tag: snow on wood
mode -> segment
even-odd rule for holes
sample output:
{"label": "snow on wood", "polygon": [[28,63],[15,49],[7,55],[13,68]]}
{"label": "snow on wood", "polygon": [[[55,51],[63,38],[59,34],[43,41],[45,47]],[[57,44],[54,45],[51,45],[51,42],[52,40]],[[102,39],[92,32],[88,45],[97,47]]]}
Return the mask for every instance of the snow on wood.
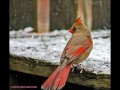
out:
{"label": "snow on wood", "polygon": [[[16,55],[33,58],[34,59],[42,60],[45,62],[50,62],[53,64],[59,64],[60,58],[60,57],[65,46],[71,36],[71,34],[66,30],[62,30],[60,31],[56,30],[52,32],[48,33],[44,33],[40,35],[36,35],[35,33],[27,33],[23,30],[18,30],[20,31],[10,31],[10,54]],[[82,62],[82,66],[87,69],[89,70],[93,70],[95,72],[93,73],[102,74],[110,74],[110,35],[111,31],[109,30],[99,30],[97,31],[93,31],[91,32],[92,34],[94,46],[92,51],[90,55],[87,59],[87,60]]]}

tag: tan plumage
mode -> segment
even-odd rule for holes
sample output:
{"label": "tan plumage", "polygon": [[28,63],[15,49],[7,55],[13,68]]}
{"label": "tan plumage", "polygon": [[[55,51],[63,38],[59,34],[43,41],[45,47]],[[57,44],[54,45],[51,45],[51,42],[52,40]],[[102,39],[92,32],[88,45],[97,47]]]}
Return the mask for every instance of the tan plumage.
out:
{"label": "tan plumage", "polygon": [[[61,63],[63,61],[65,56],[65,52],[68,50],[65,50],[69,47],[73,47],[73,51],[76,50],[74,49],[82,45],[89,40],[90,42],[90,44],[85,52],[77,57],[75,57],[77,58],[73,60],[74,65],[75,64],[78,64],[83,61],[86,60],[86,59],[89,55],[92,50],[93,46],[93,43],[92,38],[90,32],[90,31],[81,20],[79,17],[78,19],[80,19],[80,21],[74,23],[71,28],[70,30],[73,30],[71,29],[76,28],[76,31],[71,33],[74,34],[72,36],[68,42],[65,48],[61,57],[61,61],[60,59]],[[68,62],[71,62],[72,61],[70,58]],[[72,53],[72,50],[71,51]]]}
{"label": "tan plumage", "polygon": [[77,19],[74,23],[69,31],[70,32],[72,33],[72,37],[71,37],[63,51],[62,56],[61,54],[60,64],[57,68],[47,80],[42,84],[41,88],[45,90],[59,90],[63,88],[66,82],[70,69],[72,64],[78,64],[83,61],[86,60],[86,59],[89,55],[93,47],[92,37],[91,36],[90,31],[85,25],[82,21],[81,17]]}

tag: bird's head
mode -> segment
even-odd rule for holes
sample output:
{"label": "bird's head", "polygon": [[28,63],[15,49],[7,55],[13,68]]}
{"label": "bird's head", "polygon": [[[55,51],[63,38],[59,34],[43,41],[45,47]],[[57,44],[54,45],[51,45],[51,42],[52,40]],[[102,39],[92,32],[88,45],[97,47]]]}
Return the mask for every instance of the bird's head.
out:
{"label": "bird's head", "polygon": [[72,26],[69,30],[70,33],[74,34],[74,32],[76,32],[79,28],[82,24],[83,26],[83,17],[78,17],[80,18],[77,18]]}

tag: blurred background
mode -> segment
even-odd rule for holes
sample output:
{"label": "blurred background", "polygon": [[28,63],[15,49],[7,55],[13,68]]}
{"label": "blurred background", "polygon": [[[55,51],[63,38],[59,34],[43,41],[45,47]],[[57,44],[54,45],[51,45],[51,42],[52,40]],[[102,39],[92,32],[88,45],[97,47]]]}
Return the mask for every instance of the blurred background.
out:
{"label": "blurred background", "polygon": [[[110,21],[111,13],[111,1],[109,0],[10,0],[9,5],[9,12],[10,10],[9,19],[10,42],[10,61],[9,59],[10,65],[10,73],[9,78],[10,76],[10,87],[9,85],[10,90],[16,90],[11,88],[11,86],[28,85],[33,85],[38,86],[39,90],[40,90],[40,85],[46,80],[48,75],[54,70],[53,66],[47,65],[48,64],[38,63],[38,62],[46,60],[46,61],[55,62],[59,63],[60,56],[67,42],[71,36],[71,34],[67,31],[78,17],[82,16],[84,20],[84,22],[92,32],[91,32],[93,39],[94,44],[94,48],[91,54],[91,55],[86,62],[82,63],[84,65],[90,69],[90,67],[98,72],[105,72],[105,75],[109,75],[110,77],[110,45],[111,19]],[[91,85],[89,86],[85,83],[79,84],[79,80],[77,84],[75,84],[79,77],[76,73],[76,78],[74,83],[67,83],[63,89],[64,90],[98,90],[110,90],[110,80],[109,76],[106,80],[106,76],[103,76],[102,79],[95,78],[95,82],[93,78],[93,83],[87,82]],[[96,86],[101,87],[100,89],[97,89]],[[52,32],[50,33],[45,33],[47,32]],[[24,89],[20,89],[18,90],[22,90]],[[91,87],[92,85],[92,89],[90,87]],[[49,68],[48,70],[46,69]]]}
{"label": "blurred background", "polygon": [[9,30],[16,30],[23,29],[26,27],[31,27],[35,30],[34,31],[39,33],[52,31],[56,29],[58,30],[65,29],[69,29],[77,17],[83,16],[85,24],[92,30],[105,29],[106,31],[106,29],[110,30],[111,25],[110,20],[110,12],[111,4],[110,0],[10,0],[9,7],[10,5],[9,12],[10,10],[9,20]]}

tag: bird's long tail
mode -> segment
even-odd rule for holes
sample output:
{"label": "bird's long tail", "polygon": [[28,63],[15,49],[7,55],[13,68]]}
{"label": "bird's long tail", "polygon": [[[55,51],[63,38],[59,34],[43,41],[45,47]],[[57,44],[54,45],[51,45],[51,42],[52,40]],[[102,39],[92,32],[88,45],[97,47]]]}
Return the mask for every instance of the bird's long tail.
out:
{"label": "bird's long tail", "polygon": [[55,70],[47,80],[41,85],[41,89],[48,90],[59,90],[63,88],[65,84],[70,70],[72,63],[70,63],[67,65],[62,69],[61,70],[59,65],[57,68],[56,70],[55,68]]}

